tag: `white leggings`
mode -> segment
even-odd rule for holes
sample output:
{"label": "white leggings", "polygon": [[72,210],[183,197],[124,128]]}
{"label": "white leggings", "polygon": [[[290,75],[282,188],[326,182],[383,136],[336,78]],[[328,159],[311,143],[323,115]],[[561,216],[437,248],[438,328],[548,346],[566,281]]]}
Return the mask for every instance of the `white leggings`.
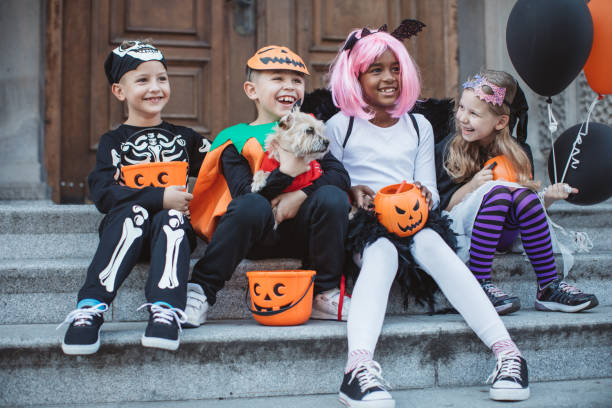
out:
{"label": "white leggings", "polygon": [[[461,315],[478,336],[489,348],[498,341],[510,339],[510,336],[494,308],[479,284],[467,267],[437,233],[427,228],[415,233],[411,252],[418,265],[434,279],[448,300]],[[395,247],[387,238],[380,238],[363,250],[361,269],[353,291],[347,325],[349,353],[354,350],[367,350],[373,353],[381,330],[386,311],[389,293],[398,268],[398,255]]]}

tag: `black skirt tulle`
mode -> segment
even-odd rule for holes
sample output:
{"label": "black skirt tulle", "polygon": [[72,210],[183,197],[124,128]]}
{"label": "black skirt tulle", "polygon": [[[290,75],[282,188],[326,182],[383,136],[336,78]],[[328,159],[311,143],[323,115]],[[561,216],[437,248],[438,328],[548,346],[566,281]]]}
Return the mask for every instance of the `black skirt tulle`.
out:
{"label": "black skirt tulle", "polygon": [[[374,211],[359,209],[349,223],[348,237],[346,243],[346,248],[349,259],[347,263],[347,276],[355,282],[360,269],[352,262],[352,253],[362,253],[365,247],[382,237],[386,238],[394,244],[398,253],[398,270],[395,278],[401,289],[405,308],[410,303],[410,299],[421,305],[427,305],[432,313],[434,309],[434,295],[439,289],[434,280],[424,271],[418,267],[410,251],[413,241],[413,236],[400,237],[390,232],[379,223]],[[450,227],[452,221],[446,216],[442,216],[440,212],[435,210],[430,212],[424,228],[430,228],[440,235],[447,244],[455,251],[457,243],[456,238]]]}

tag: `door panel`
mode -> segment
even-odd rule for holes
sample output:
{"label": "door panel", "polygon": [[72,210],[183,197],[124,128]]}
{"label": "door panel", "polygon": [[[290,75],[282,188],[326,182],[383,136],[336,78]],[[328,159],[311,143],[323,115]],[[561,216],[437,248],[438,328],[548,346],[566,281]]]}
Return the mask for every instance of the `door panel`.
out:
{"label": "door panel", "polygon": [[[167,61],[172,94],[163,116],[166,120],[193,128],[212,140],[224,127],[254,119],[254,104],[243,95],[245,62],[258,48],[268,44],[288,45],[305,59],[312,74],[307,86],[309,90],[326,86],[326,76],[331,62],[350,30],[367,26],[374,28],[386,23],[392,30],[403,18],[418,18],[428,25],[417,37],[404,42],[420,67],[423,83],[422,97],[454,96],[457,91],[457,55],[456,0],[372,0],[260,0],[256,1],[204,0],[49,0],[48,14],[49,32],[55,39],[53,44],[48,43],[47,74],[47,100],[46,146],[60,146],[58,155],[56,149],[46,151],[47,170],[54,200],[64,202],[83,202],[87,196],[85,179],[93,167],[99,136],[126,120],[126,109],[112,96],[103,69],[104,60],[110,51],[127,39],[151,38],[163,51]],[[248,21],[254,21],[255,29],[250,31]]]}

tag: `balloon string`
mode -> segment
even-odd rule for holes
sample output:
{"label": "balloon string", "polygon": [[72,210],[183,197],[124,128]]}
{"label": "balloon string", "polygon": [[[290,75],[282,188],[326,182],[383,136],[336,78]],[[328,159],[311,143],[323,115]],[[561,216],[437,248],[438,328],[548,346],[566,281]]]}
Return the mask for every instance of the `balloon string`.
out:
{"label": "balloon string", "polygon": [[582,123],[579,130],[575,140],[572,146],[572,149],[565,166],[561,180],[561,183],[563,183],[569,167],[571,166],[575,171],[581,161],[575,157],[581,152],[577,145],[582,145],[582,138],[588,134],[588,130],[591,116],[594,109],[600,98],[596,97],[591,104],[587,112],[587,116],[586,121]]}
{"label": "balloon string", "polygon": [[549,128],[550,138],[552,150],[553,163],[554,175],[555,185],[558,181],[557,176],[556,157],[554,145],[553,134],[557,129],[558,123],[552,112],[552,99],[549,97],[546,102],[547,102],[548,112],[549,124]]}

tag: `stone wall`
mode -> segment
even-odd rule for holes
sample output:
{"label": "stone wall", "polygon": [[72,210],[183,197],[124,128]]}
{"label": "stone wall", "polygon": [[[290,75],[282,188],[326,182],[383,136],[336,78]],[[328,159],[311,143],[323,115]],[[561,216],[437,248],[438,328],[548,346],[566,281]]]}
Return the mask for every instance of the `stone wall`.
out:
{"label": "stone wall", "polygon": [[47,187],[43,182],[42,147],[44,108],[44,77],[43,2],[39,0],[2,0],[0,4],[0,51],[2,56],[0,60],[0,200],[42,198],[47,196]]}

